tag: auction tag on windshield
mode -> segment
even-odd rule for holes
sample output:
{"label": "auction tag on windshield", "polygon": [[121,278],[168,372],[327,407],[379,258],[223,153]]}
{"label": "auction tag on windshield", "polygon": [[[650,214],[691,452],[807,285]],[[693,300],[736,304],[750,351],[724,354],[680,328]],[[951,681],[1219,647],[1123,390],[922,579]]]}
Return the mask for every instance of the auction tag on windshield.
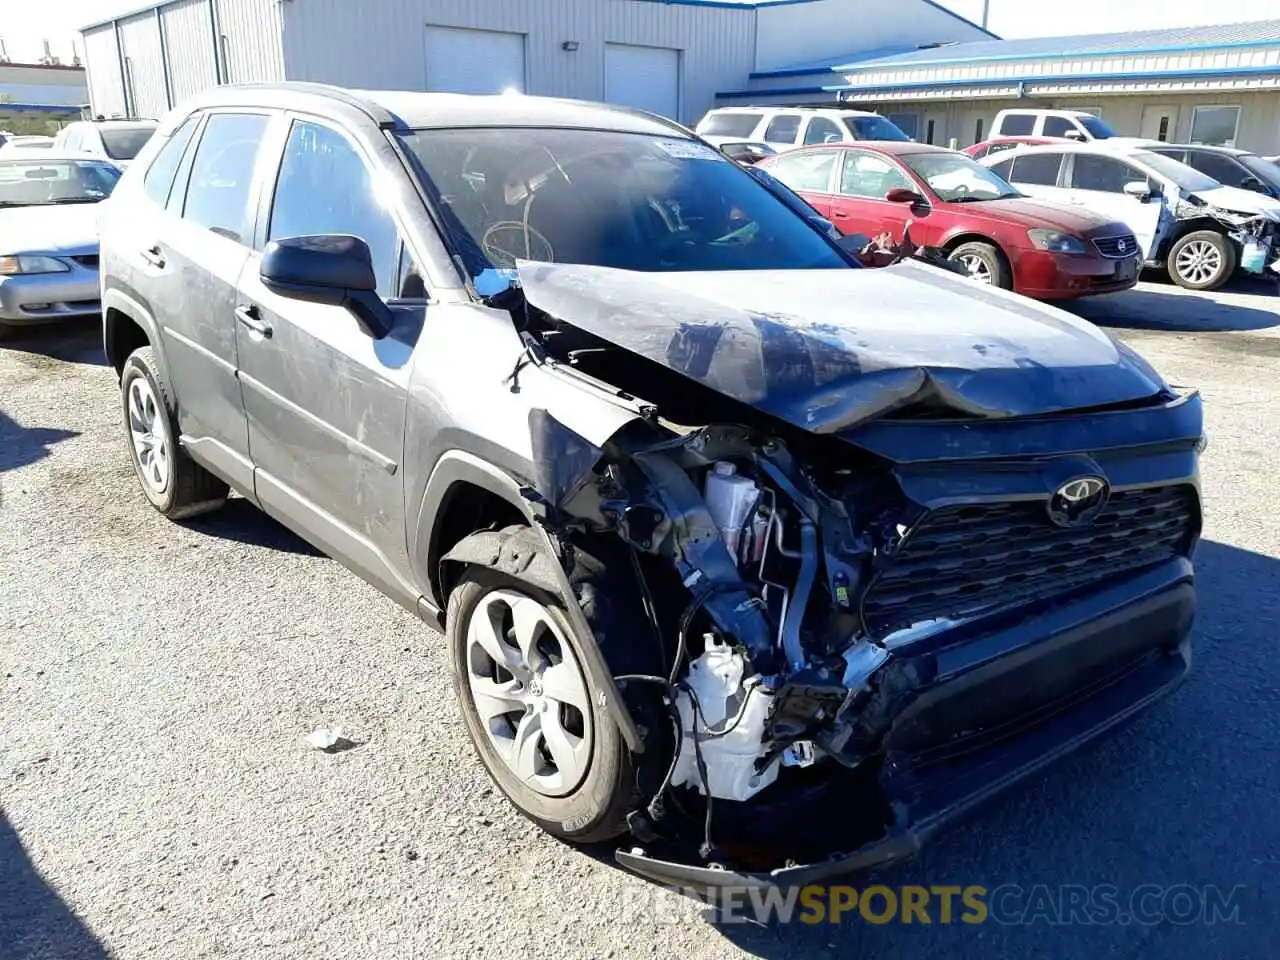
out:
{"label": "auction tag on windshield", "polygon": [[654,141],[657,146],[671,157],[686,159],[714,160],[728,162],[727,158],[716,150],[696,141],[662,138]]}

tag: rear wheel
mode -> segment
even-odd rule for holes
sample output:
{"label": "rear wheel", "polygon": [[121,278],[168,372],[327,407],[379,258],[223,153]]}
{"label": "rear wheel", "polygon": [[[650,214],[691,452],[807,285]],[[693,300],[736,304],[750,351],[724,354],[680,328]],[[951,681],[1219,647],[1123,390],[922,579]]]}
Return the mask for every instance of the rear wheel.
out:
{"label": "rear wheel", "polygon": [[215,510],[224,504],[228,494],[228,486],[193,461],[175,441],[178,435],[171,392],[150,346],[133,351],[126,361],[122,372],[121,385],[125,429],[130,457],[143,492],[154,508],[170,519],[180,519]]}
{"label": "rear wheel", "polygon": [[1203,230],[1190,233],[1176,241],[1169,253],[1168,264],[1170,275],[1176,284],[1187,289],[1206,291],[1217,289],[1225,284],[1235,272],[1238,260],[1236,248],[1223,234],[1210,230]]}
{"label": "rear wheel", "polygon": [[949,255],[949,259],[962,265],[973,280],[1004,289],[1012,289],[1012,273],[999,249],[992,244],[977,241],[960,244]]}

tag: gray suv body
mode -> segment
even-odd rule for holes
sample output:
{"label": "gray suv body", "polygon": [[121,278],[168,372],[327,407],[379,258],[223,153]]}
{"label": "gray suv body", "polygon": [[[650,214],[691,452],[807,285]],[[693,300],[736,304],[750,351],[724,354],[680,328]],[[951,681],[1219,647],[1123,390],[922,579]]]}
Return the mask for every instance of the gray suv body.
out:
{"label": "gray suv body", "polygon": [[234,489],[445,633],[455,693],[476,751],[506,797],[546,829],[575,842],[633,835],[620,861],[647,876],[696,883],[800,883],[906,854],[953,816],[1118,723],[1174,686],[1186,672],[1194,593],[1191,559],[1199,531],[1200,398],[1173,391],[1134,353],[1078,318],[916,262],[868,271],[785,198],[682,128],[649,115],[592,104],[531,98],[368,93],[295,84],[216,88],[168,116],[106,205],[101,240],[105,349],[120,378],[127,447],[147,500],[174,519],[217,508]]}

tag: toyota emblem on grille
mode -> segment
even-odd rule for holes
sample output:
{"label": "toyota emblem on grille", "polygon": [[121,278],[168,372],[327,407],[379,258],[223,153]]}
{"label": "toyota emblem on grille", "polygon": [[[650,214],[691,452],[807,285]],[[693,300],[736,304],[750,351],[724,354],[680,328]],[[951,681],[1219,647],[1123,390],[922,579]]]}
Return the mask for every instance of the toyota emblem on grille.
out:
{"label": "toyota emblem on grille", "polygon": [[1127,241],[1121,238],[1118,243],[1118,249],[1121,254],[1127,252]]}
{"label": "toyota emblem on grille", "polygon": [[1048,511],[1052,522],[1061,527],[1079,527],[1093,522],[1109,500],[1110,489],[1106,481],[1099,477],[1085,477],[1068,481],[1056,490],[1048,504]]}

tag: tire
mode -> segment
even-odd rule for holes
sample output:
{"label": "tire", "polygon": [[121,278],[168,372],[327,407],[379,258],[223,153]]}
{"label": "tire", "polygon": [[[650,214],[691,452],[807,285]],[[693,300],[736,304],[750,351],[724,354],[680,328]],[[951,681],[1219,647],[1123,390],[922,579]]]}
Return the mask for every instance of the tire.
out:
{"label": "tire", "polygon": [[174,411],[173,395],[150,346],[132,352],[122,369],[121,392],[125,440],[130,458],[143,493],[157,511],[172,520],[188,518],[218,509],[225,503],[229,490],[227,484],[194,462],[177,442],[178,433]]}
{"label": "tire", "polygon": [[1234,275],[1238,262],[1238,252],[1235,246],[1225,235],[1213,230],[1201,230],[1187,234],[1176,241],[1170,250],[1167,261],[1170,277],[1177,285],[1187,289],[1202,291],[1216,290],[1222,286]]}
{"label": "tire", "polygon": [[[626,814],[641,803],[642,787],[657,764],[664,767],[671,754],[659,749],[646,750],[644,770],[626,745],[607,708],[601,706],[601,691],[581,665],[584,639],[576,636],[559,600],[499,572],[472,565],[462,575],[449,596],[446,615],[446,637],[454,690],[469,737],[491,780],[523,815],[554,836],[575,843],[595,843],[615,838],[626,831]],[[519,721],[516,713],[493,717],[493,699],[486,696],[487,677],[475,678],[496,660],[475,649],[482,644],[471,635],[473,622],[481,634],[496,609],[503,617],[510,600],[534,605],[547,624],[541,646],[552,666],[577,665],[588,710],[582,717],[584,723],[575,731],[573,710],[528,708]],[[608,660],[608,647],[632,649],[622,663],[652,663],[634,659],[634,643],[653,645],[646,622],[622,613],[633,605],[631,596],[612,584],[610,574],[589,555],[574,549],[570,577],[583,613]],[[554,766],[555,776],[521,777],[506,739],[517,740],[524,717],[543,716],[572,734],[589,730],[589,746],[584,752],[581,775],[562,776],[545,737],[544,771]],[[523,664],[506,674],[513,679],[501,689],[543,690],[532,679],[516,677]],[[611,662],[615,675],[630,670]],[[548,680],[545,699],[555,703]],[[535,610],[529,606],[520,614],[525,618]],[[478,699],[485,702],[484,717]]]}
{"label": "tire", "polygon": [[1012,289],[1012,272],[1002,252],[994,244],[978,241],[973,241],[959,245],[949,253],[948,259],[961,263],[967,268],[970,277],[1000,288],[1008,290]]}

